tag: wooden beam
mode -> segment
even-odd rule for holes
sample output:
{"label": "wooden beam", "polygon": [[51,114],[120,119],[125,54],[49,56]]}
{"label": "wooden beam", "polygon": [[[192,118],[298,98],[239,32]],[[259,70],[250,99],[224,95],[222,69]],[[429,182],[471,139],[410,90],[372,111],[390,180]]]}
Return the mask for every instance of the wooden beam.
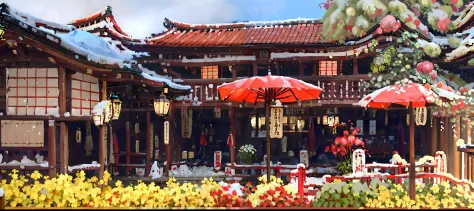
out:
{"label": "wooden beam", "polygon": [[233,66],[232,73],[232,79],[233,81],[237,79],[237,74],[238,70],[234,67]]}
{"label": "wooden beam", "polygon": [[313,62],[313,74],[314,76],[319,75],[318,70],[317,66],[318,68],[318,62]]}
{"label": "wooden beam", "polygon": [[72,116],[68,117],[60,116],[62,117],[48,116],[47,116],[27,115],[3,115],[5,116],[0,116],[0,120],[53,120],[59,122],[68,122],[87,121],[91,121],[93,120],[91,116]]}
{"label": "wooden beam", "polygon": [[[60,122],[60,166],[60,173],[63,174],[67,174],[68,172],[67,167],[68,169],[69,159],[69,146],[68,131],[68,127],[66,123],[64,122]],[[58,81],[59,85],[59,113],[62,114],[66,113],[67,109],[66,104],[67,99],[66,98],[67,87],[66,86],[66,71],[64,67],[59,67],[59,72],[58,70],[59,77]]]}
{"label": "wooden beam", "polygon": [[[106,125],[99,127],[99,162],[100,166],[99,173],[99,178],[102,179],[104,175],[104,173],[106,162],[106,149],[107,151],[106,142]],[[100,95],[101,100],[107,100],[107,82],[105,81],[101,81],[101,88],[100,86],[101,91]]]}
{"label": "wooden beam", "polygon": [[50,169],[49,172],[49,176],[50,178],[54,178],[55,177],[57,173],[56,166],[56,127],[54,121],[49,121],[48,128],[48,161]]}
{"label": "wooden beam", "polygon": [[149,175],[151,167],[151,158],[152,154],[150,154],[152,149],[151,148],[150,144],[151,144],[153,140],[151,140],[151,130],[150,132],[151,120],[150,111],[147,111],[146,114],[146,160],[145,171],[145,175]]}

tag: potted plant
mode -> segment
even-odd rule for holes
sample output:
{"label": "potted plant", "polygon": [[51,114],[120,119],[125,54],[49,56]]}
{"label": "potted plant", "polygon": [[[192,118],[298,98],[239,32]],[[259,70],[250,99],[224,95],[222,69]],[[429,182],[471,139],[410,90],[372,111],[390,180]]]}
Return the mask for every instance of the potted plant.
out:
{"label": "potted plant", "polygon": [[256,161],[256,150],[254,146],[250,144],[246,144],[248,145],[244,145],[239,148],[238,156],[241,161],[247,164],[252,164],[255,159]]}
{"label": "potted plant", "polygon": [[337,130],[342,131],[342,135],[340,132],[335,139],[332,145],[326,147],[325,152],[330,152],[340,160],[336,167],[337,170],[344,175],[352,173],[352,152],[356,149],[364,149],[365,152],[368,153],[365,147],[365,142],[361,139],[356,136],[360,129],[352,127],[352,123],[347,124],[343,122],[334,126]]}

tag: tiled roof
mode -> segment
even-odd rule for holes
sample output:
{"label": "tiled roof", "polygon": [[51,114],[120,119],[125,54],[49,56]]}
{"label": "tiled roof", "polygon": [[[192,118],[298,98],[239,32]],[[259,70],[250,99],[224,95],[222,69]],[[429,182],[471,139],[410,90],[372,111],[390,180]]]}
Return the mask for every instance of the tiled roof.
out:
{"label": "tiled roof", "polygon": [[243,46],[265,44],[315,44],[319,42],[319,30],[320,24],[318,20],[294,19],[296,20],[264,22],[257,22],[226,24],[193,25],[175,22],[169,20],[165,20],[165,25],[169,31],[156,35],[152,38],[147,40],[149,44],[164,46],[208,47],[229,46]]}
{"label": "tiled roof", "polygon": [[98,22],[105,21],[109,22],[113,25],[114,29],[122,35],[126,36],[130,36],[126,33],[125,33],[117,23],[112,13],[112,9],[109,5],[107,7],[98,12],[91,15],[87,17],[75,20],[70,22],[71,25],[73,25],[78,28],[82,28],[86,26],[83,26],[90,23],[93,24],[97,24]]}

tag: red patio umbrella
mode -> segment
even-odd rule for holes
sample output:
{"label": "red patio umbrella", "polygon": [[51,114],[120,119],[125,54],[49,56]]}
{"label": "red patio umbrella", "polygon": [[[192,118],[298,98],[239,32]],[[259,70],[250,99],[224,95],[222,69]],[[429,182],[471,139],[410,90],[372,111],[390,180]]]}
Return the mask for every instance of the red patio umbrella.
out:
{"label": "red patio umbrella", "polygon": [[272,76],[270,72],[267,76],[257,76],[246,79],[237,80],[231,83],[225,83],[219,86],[218,89],[220,99],[226,101],[248,103],[265,103],[266,113],[266,123],[267,167],[267,181],[270,181],[270,134],[269,136],[270,127],[269,123],[270,107],[271,103],[277,100],[283,103],[287,103],[318,99],[320,94],[324,90],[316,86],[290,77],[280,76]]}
{"label": "red patio umbrella", "polygon": [[411,199],[415,199],[415,179],[414,136],[414,125],[413,108],[424,107],[428,104],[432,104],[435,103],[436,99],[442,98],[451,99],[458,97],[452,92],[447,93],[441,92],[435,93],[429,84],[423,85],[406,80],[400,84],[391,85],[377,90],[368,95],[358,102],[359,105],[366,108],[387,109],[395,105],[404,106],[409,107],[410,121],[410,134],[409,157],[410,161],[409,176],[409,193]]}

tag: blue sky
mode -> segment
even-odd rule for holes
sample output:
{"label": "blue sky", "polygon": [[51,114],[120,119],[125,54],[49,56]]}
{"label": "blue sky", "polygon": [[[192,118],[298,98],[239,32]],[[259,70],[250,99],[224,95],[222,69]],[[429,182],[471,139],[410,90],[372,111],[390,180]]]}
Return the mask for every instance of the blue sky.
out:
{"label": "blue sky", "polygon": [[112,6],[114,15],[117,21],[124,31],[137,38],[144,38],[154,33],[158,33],[164,30],[163,23],[164,17],[177,21],[194,24],[201,23],[221,23],[237,21],[262,21],[291,19],[300,17],[305,18],[321,18],[325,12],[318,5],[326,0],[3,0],[18,10],[25,12],[46,20],[61,23],[67,23],[73,20],[86,17],[100,10],[108,5]]}
{"label": "blue sky", "polygon": [[[317,6],[324,1],[320,0],[230,0],[229,2],[234,5],[238,8],[238,12],[236,15],[236,19],[241,20],[263,20],[265,21],[272,20],[289,19],[301,17],[304,18],[321,18],[324,14],[324,10]],[[253,7],[248,5],[255,5]]]}

